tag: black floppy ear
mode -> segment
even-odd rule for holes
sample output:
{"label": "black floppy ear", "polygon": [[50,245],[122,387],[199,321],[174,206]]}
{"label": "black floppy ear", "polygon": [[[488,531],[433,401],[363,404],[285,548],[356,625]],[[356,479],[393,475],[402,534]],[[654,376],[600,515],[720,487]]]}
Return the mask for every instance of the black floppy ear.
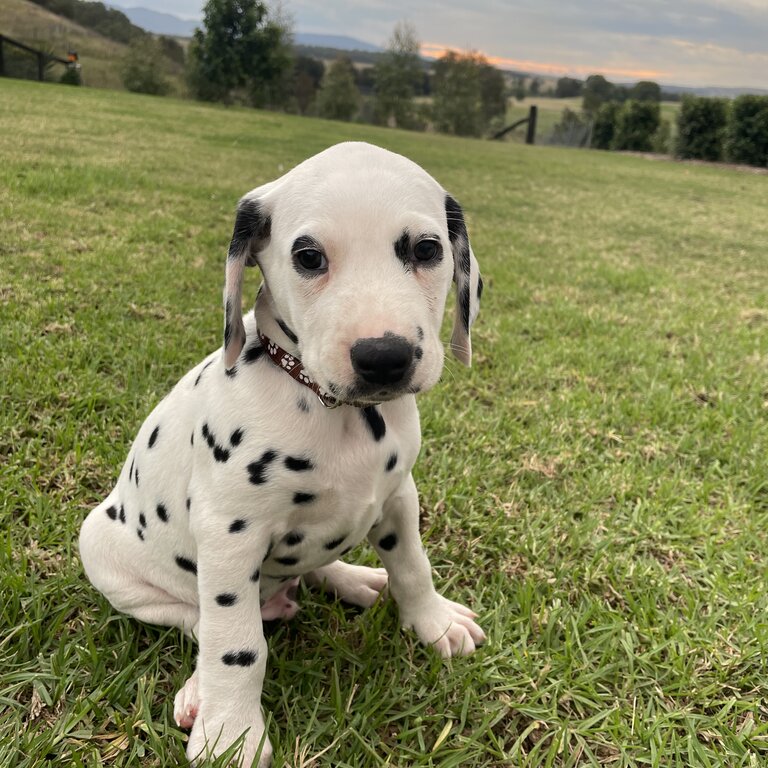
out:
{"label": "black floppy ear", "polygon": [[452,352],[464,365],[471,366],[471,345],[470,328],[478,313],[483,284],[478,265],[471,248],[462,210],[457,200],[446,194],[445,205],[448,231],[454,259],[454,280],[456,284],[456,307],[453,331],[450,344]]}
{"label": "black floppy ear", "polygon": [[245,342],[245,331],[242,318],[242,286],[244,267],[257,265],[258,261],[258,254],[268,243],[271,231],[271,219],[258,198],[250,193],[239,200],[232,238],[229,248],[226,267],[224,299],[225,309],[224,352],[225,367],[228,371],[234,366]]}

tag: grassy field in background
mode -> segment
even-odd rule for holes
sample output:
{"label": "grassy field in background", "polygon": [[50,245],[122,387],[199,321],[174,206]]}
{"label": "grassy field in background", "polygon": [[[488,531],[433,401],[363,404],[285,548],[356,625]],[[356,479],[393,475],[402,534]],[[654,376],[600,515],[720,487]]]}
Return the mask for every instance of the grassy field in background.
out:
{"label": "grassy field in background", "polygon": [[[121,70],[123,61],[129,52],[129,46],[115,41],[27,0],[0,0],[0,33],[63,58],[71,48],[78,52],[83,83],[91,87],[123,89]],[[170,85],[176,94],[182,94],[186,92],[182,68],[169,61],[164,61]],[[63,65],[51,66],[45,79],[58,82],[64,71]],[[17,53],[16,49],[6,46],[5,55],[25,56]],[[36,77],[36,66],[34,57],[25,57],[33,62],[33,77]]]}
{"label": "grassy field in background", "polygon": [[[537,142],[542,143],[551,135],[556,125],[561,122],[563,112],[566,108],[577,113],[582,112],[582,98],[566,98],[562,99],[545,96],[527,97],[522,102],[510,98],[504,125],[509,125],[528,116],[531,105],[536,105],[538,109],[537,118]],[[670,134],[673,138],[677,132],[677,117],[680,107],[680,102],[661,102],[661,121],[667,120],[670,125]],[[524,142],[527,128],[524,124],[508,135],[506,140],[519,143]]]}
{"label": "grassy field in background", "polygon": [[[443,663],[398,626],[396,606],[387,601],[362,614],[304,589],[300,615],[273,631],[264,699],[277,766],[523,766],[752,767],[768,765],[768,473],[768,176],[602,153],[454,139],[118,93],[0,80],[0,518],[4,535],[0,555],[0,766],[168,766],[183,760],[184,735],[172,722],[172,698],[192,669],[195,649],[176,632],[154,628],[116,614],[84,578],[75,546],[79,523],[112,487],[139,424],[182,374],[220,343],[223,267],[237,197],[338,140],[365,139],[410,156],[437,177],[462,203],[486,283],[471,371],[450,363],[439,386],[420,398],[424,439],[416,474],[423,508],[423,535],[440,591],[477,609],[490,643],[473,657]],[[375,562],[363,546],[349,554],[353,562]],[[245,293],[254,296],[258,277],[250,271]]]}

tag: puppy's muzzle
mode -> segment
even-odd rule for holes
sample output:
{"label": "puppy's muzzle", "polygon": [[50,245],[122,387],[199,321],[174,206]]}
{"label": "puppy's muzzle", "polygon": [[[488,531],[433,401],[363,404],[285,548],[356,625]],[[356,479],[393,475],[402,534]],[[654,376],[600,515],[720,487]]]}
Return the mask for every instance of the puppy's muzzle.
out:
{"label": "puppy's muzzle", "polygon": [[414,347],[404,337],[388,334],[383,337],[357,339],[350,349],[350,357],[354,371],[366,384],[387,386],[407,384],[413,373]]}

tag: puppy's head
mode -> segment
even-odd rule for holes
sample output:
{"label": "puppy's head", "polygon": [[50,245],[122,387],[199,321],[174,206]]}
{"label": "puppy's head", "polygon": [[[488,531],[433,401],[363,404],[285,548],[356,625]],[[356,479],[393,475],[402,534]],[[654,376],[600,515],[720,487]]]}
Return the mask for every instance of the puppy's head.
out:
{"label": "puppy's head", "polygon": [[307,373],[324,389],[343,401],[379,402],[430,388],[439,378],[443,363],[443,349],[439,336],[445,303],[452,280],[456,282],[456,314],[451,343],[452,352],[467,366],[471,359],[470,328],[477,313],[482,284],[459,204],[423,169],[401,156],[361,142],[337,145],[307,160],[276,181],[253,190],[240,200],[227,262],[225,296],[225,362],[228,369],[235,364],[246,340],[240,308],[244,266],[259,264],[276,321],[291,332]]}

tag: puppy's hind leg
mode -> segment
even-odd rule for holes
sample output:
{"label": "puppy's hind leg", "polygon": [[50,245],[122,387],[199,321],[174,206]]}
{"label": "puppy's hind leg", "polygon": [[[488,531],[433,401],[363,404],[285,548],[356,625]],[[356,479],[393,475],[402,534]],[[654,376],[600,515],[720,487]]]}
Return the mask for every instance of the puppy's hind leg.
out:
{"label": "puppy's hind leg", "polygon": [[386,569],[380,568],[372,568],[350,564],[338,560],[330,564],[312,571],[304,576],[306,583],[311,586],[315,586],[334,594],[342,600],[351,604],[363,607],[370,607],[374,603],[386,586],[388,578]]}

